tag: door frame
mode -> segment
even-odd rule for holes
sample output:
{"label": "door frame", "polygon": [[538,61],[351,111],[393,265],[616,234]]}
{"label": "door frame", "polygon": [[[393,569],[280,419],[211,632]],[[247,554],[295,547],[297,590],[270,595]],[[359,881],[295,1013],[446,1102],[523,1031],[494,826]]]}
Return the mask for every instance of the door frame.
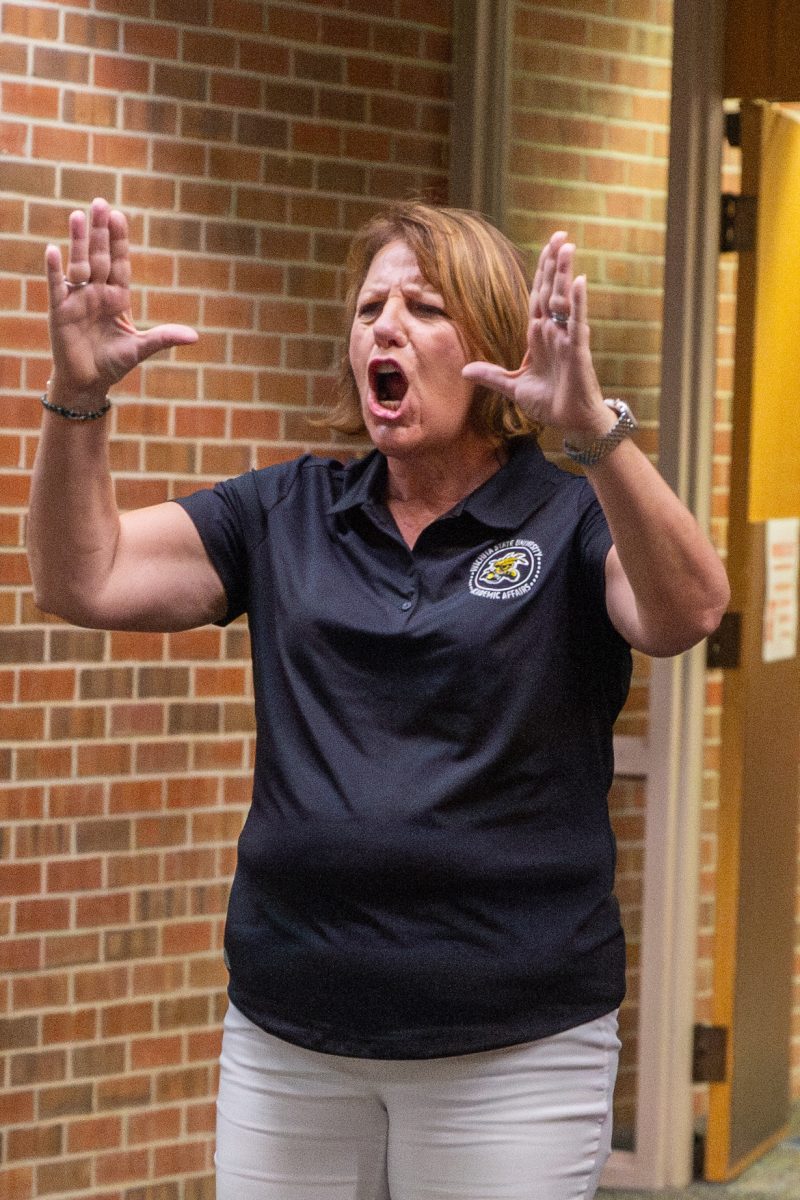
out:
{"label": "door frame", "polygon": [[[706,665],[704,644],[680,658],[654,661],[650,697],[650,766],[647,783],[642,980],[639,1040],[639,1088],[635,1163],[619,1164],[636,1177],[636,1185],[654,1188],[685,1186],[692,1179],[694,1128],[692,1045],[695,1011]],[[661,383],[659,470],[704,528],[708,528],[711,508],[720,185],[723,127],[724,0],[675,0]],[[623,1184],[622,1173],[610,1161],[607,1176]]]}
{"label": "door frame", "polygon": [[[617,772],[646,777],[646,810],[637,1111],[634,1149],[613,1151],[601,1180],[605,1187],[658,1188],[685,1186],[692,1178],[694,1134],[692,1052],[695,1006],[705,690],[705,649],[702,645],[676,659],[654,660],[650,688],[650,737],[617,739]],[[673,62],[662,351],[659,470],[706,529],[710,514],[721,153],[723,141],[723,76],[725,0],[673,0]],[[503,228],[506,168],[498,169],[498,157],[506,152],[510,75],[508,69],[514,0],[454,0],[456,40],[454,86],[454,148],[452,204],[481,209]],[[466,69],[487,61],[497,70]]]}

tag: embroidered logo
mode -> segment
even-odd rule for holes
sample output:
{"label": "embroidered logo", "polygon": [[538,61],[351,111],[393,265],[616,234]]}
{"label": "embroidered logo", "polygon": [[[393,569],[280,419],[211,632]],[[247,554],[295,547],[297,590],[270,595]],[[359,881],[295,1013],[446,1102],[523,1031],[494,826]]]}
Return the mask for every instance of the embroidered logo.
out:
{"label": "embroidered logo", "polygon": [[472,594],[490,599],[509,600],[523,596],[533,588],[540,574],[542,553],[537,543],[526,540],[504,542],[482,553],[473,563],[470,570],[469,587]]}

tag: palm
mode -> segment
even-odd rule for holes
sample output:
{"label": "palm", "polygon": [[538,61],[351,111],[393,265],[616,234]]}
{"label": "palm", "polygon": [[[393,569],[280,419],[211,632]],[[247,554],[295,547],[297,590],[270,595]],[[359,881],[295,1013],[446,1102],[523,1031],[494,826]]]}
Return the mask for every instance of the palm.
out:
{"label": "palm", "polygon": [[[553,235],[540,257],[531,293],[526,355],[520,367],[511,372],[494,364],[474,363],[464,368],[466,376],[514,401],[528,417],[537,422],[565,430],[582,429],[603,399],[589,350],[589,331],[586,319],[586,286],[584,277],[572,278],[574,246],[566,242],[566,235],[560,232]],[[552,312],[569,319],[565,325],[552,319]]]}
{"label": "palm", "polygon": [[73,213],[70,222],[70,244],[66,278],[62,273],[61,254],[57,247],[48,246],[46,262],[50,299],[50,329],[55,375],[63,387],[76,393],[104,392],[146,358],[161,349],[195,341],[197,336],[188,326],[163,325],[147,331],[136,330],[130,311],[130,263],[126,223],[122,214],[111,211],[105,201],[95,201],[92,206],[90,227],[87,231],[84,213]]}
{"label": "palm", "polygon": [[140,337],[130,317],[129,291],[125,288],[105,285],[91,285],[70,294],[51,311],[50,325],[53,353],[56,369],[62,371],[81,388],[87,388],[98,382],[107,387],[116,382],[140,362]]}

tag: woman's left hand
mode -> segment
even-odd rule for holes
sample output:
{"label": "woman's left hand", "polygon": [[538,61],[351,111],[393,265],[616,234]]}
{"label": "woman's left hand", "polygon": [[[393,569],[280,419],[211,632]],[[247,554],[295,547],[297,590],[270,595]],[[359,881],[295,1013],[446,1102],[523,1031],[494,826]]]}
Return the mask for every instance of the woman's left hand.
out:
{"label": "woman's left hand", "polygon": [[468,363],[463,369],[463,376],[512,399],[532,420],[561,429],[570,440],[585,441],[606,430],[616,419],[605,405],[590,353],[585,276],[573,277],[575,245],[567,241],[567,233],[561,231],[554,233],[540,255],[530,296],[527,352],[520,367],[513,371],[485,362]]}

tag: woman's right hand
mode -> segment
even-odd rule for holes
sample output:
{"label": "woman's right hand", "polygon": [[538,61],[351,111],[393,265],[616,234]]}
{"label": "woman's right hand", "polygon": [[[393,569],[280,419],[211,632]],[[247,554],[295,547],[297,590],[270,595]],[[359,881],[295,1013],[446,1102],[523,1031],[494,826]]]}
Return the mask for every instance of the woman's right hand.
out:
{"label": "woman's right hand", "polygon": [[94,407],[104,399],[110,387],[146,358],[171,346],[193,344],[199,335],[187,325],[165,324],[146,331],[136,330],[130,311],[130,262],[127,223],[123,213],[112,209],[104,199],[93,200],[88,225],[84,211],[75,211],[70,215],[67,269],[63,272],[61,250],[53,244],[47,247],[45,261],[49,295],[49,318],[53,363],[49,394],[72,407]]}

